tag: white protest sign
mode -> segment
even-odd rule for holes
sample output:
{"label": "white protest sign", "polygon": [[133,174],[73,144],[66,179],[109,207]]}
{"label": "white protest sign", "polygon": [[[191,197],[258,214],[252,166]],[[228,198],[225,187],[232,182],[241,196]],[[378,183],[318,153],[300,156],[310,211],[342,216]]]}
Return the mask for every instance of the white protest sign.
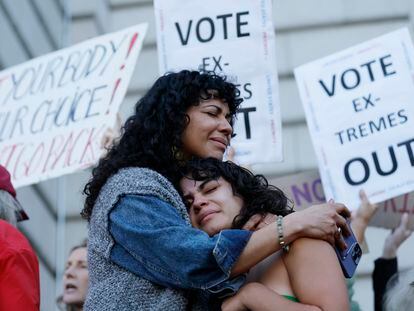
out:
{"label": "white protest sign", "polygon": [[30,184],[85,168],[96,163],[103,151],[100,142],[105,130],[115,124],[116,114],[123,99],[145,36],[147,25],[141,24],[121,31],[97,37],[79,44],[54,52],[10,68],[0,72],[0,163],[10,171],[14,185],[17,187]]}
{"label": "white protest sign", "polygon": [[[283,190],[288,197],[293,201],[295,210],[302,210],[312,205],[320,204],[326,202],[326,200],[318,170],[311,170],[296,174],[270,179],[268,183],[278,187]],[[387,200],[378,204],[379,205],[375,214],[368,225],[372,226],[386,228],[394,228],[398,226],[402,213],[407,213],[411,216],[409,224],[410,228],[414,229],[414,192],[411,192]]]}
{"label": "white protest sign", "polygon": [[361,188],[365,190],[371,202],[376,203],[414,190],[414,157],[413,153],[414,141],[414,49],[407,29],[401,29],[297,68],[295,74],[317,158],[324,189],[327,196],[354,208],[359,205],[358,193]]}
{"label": "white protest sign", "polygon": [[282,141],[277,72],[276,68],[274,28],[272,21],[272,5],[271,0],[252,1],[248,0],[231,1],[213,0],[209,1],[197,0],[156,0],[154,3],[157,28],[157,41],[160,73],[185,69],[213,71],[219,74],[225,74],[228,80],[239,86],[240,96],[244,100],[235,125],[235,131],[237,135],[232,141],[236,151],[235,160],[242,164],[249,164],[282,161]]}

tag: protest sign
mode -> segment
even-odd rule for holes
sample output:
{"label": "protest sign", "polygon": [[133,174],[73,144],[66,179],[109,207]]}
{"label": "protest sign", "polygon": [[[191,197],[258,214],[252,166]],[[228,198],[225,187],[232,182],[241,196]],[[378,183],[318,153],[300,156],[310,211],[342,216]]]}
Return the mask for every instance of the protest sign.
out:
{"label": "protest sign", "polygon": [[[288,197],[293,201],[295,210],[302,210],[312,205],[320,204],[326,202],[326,200],[318,170],[311,170],[296,174],[270,179],[268,183],[278,187],[283,190]],[[407,212],[410,216],[410,228],[414,229],[414,192],[410,192],[387,200],[378,204],[377,211],[369,224],[371,226],[386,228],[394,228],[398,226],[402,214]]]}
{"label": "protest sign", "polygon": [[9,169],[14,185],[18,187],[30,184],[85,168],[96,163],[103,151],[100,142],[104,132],[115,124],[116,114],[123,99],[146,33],[147,25],[141,24],[121,31],[101,36],[29,61],[0,72],[0,163]]}
{"label": "protest sign", "polygon": [[213,0],[209,1],[195,0],[156,0],[154,4],[157,29],[157,41],[160,73],[185,69],[213,71],[219,74],[225,74],[228,80],[238,85],[240,96],[244,101],[234,128],[237,135],[232,141],[236,151],[235,160],[242,164],[249,164],[282,161],[282,141],[277,72],[276,67],[274,29],[272,21],[272,5],[271,0],[252,1],[248,0],[230,1]]}
{"label": "protest sign", "polygon": [[407,29],[401,29],[297,68],[295,74],[317,158],[324,189],[326,195],[351,207],[359,206],[358,192],[361,188],[365,190],[371,202],[376,203],[414,190],[414,106],[412,102],[414,95],[414,49]]}

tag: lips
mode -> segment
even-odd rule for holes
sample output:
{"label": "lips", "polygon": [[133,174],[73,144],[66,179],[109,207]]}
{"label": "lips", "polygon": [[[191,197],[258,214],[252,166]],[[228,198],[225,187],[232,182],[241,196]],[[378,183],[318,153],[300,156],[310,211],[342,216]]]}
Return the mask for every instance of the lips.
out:
{"label": "lips", "polygon": [[213,137],[209,139],[212,140],[212,141],[218,143],[216,144],[220,146],[225,149],[226,149],[228,145],[228,140],[226,138],[220,137]]}
{"label": "lips", "polygon": [[203,225],[207,219],[206,218],[210,215],[218,212],[214,210],[208,210],[204,212],[200,215],[198,223],[199,222],[200,225]]}
{"label": "lips", "polygon": [[77,290],[77,286],[72,283],[67,283],[65,286],[65,291],[70,291]]}

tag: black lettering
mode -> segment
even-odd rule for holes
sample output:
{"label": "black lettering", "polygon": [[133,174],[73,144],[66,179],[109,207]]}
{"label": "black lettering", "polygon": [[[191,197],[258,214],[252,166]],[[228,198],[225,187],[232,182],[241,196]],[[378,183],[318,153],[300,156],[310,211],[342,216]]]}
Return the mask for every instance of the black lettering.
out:
{"label": "black lettering", "polygon": [[243,108],[239,109],[238,113],[243,113],[245,126],[246,134],[246,139],[251,139],[251,131],[250,127],[249,114],[250,112],[254,112],[256,111],[256,107],[251,107],[247,108]]}
{"label": "black lettering", "polygon": [[348,141],[352,141],[352,138],[351,137],[355,138],[356,141],[358,138],[356,134],[355,135],[355,131],[356,133],[355,128],[349,128],[345,131],[347,132],[348,140]]}
{"label": "black lettering", "polygon": [[403,124],[407,122],[408,121],[408,117],[403,113],[405,113],[405,109],[402,109],[398,111],[397,114],[400,118],[400,124]]}
{"label": "black lettering", "polygon": [[352,102],[354,109],[355,112],[359,112],[363,110],[361,107],[360,98],[355,98],[357,99],[352,100]]}
{"label": "black lettering", "polygon": [[371,64],[372,64],[376,62],[377,61],[373,60],[372,61],[359,65],[362,67],[366,67],[371,81],[372,83],[375,79],[372,71]]}
{"label": "black lettering", "polygon": [[224,39],[228,39],[227,21],[227,18],[232,17],[233,14],[229,13],[229,14],[218,15],[217,18],[218,19],[222,19],[223,27],[223,31]]}
{"label": "black lettering", "polygon": [[[358,157],[350,160],[345,164],[344,171],[345,178],[348,183],[353,186],[360,185],[366,182],[370,176],[370,172],[368,164],[365,159]],[[352,163],[354,163],[355,162],[359,162],[362,166],[364,170],[364,174],[363,178],[359,181],[356,181],[352,179],[349,173],[349,169]]]}
{"label": "black lettering", "polygon": [[388,149],[391,157],[392,165],[391,169],[387,172],[383,171],[379,163],[378,157],[376,152],[373,152],[372,155],[376,170],[380,176],[386,176],[394,173],[398,167],[398,163],[397,163],[393,147],[389,145]]}
{"label": "black lettering", "polygon": [[[380,62],[383,74],[384,74],[384,77],[391,75],[396,74],[396,71],[387,71],[387,67],[389,67],[393,65],[393,63],[392,62],[386,63],[385,64],[385,60],[391,57],[391,55],[389,54],[385,56],[380,58]],[[392,69],[390,68],[389,68],[390,70]]]}
{"label": "black lettering", "polygon": [[[341,83],[343,87],[343,88],[347,89],[347,90],[356,88],[360,83],[360,75],[358,71],[356,69],[352,68],[343,72],[341,76]],[[347,83],[345,77],[350,75],[347,73],[354,73],[354,75],[355,79],[354,84],[349,84],[348,85],[349,81]],[[348,78],[347,80],[349,80]]]}
{"label": "black lettering", "polygon": [[242,33],[241,28],[242,26],[247,25],[248,25],[248,22],[246,21],[241,22],[241,16],[243,15],[247,15],[250,13],[247,11],[242,12],[236,13],[236,17],[237,33],[237,37],[241,37],[250,36],[250,34],[251,33],[247,32]]}
{"label": "black lettering", "polygon": [[340,132],[336,132],[335,135],[337,135],[339,138],[341,146],[343,143],[342,135],[343,131],[338,131]]}
{"label": "black lettering", "polygon": [[365,104],[365,109],[368,109],[368,105],[369,106],[375,107],[374,103],[371,100],[372,94],[369,94],[368,97],[362,96],[363,100],[364,98]]}
{"label": "black lettering", "polygon": [[251,87],[251,83],[248,83],[244,84],[243,88],[247,94],[247,95],[243,97],[246,100],[252,98],[252,90],[248,87]]}
{"label": "black lettering", "polygon": [[378,127],[377,125],[374,121],[370,120],[369,123],[370,130],[373,134],[375,132],[374,129],[378,132],[381,131],[382,127],[384,129],[388,128],[386,127],[386,123],[384,117],[380,117],[378,120]]}
{"label": "black lettering", "polygon": [[361,125],[360,123],[358,127],[360,134],[361,137],[365,137],[368,136],[367,130],[366,127],[366,123],[362,123]]}
{"label": "black lettering", "polygon": [[[196,35],[198,40],[203,43],[211,41],[215,34],[215,28],[214,23],[212,19],[208,17],[203,17],[205,18],[201,18],[197,23],[196,28]],[[200,31],[201,22],[202,24],[205,20],[210,26],[210,34],[206,38],[202,38]]]}
{"label": "black lettering", "polygon": [[393,127],[399,124],[396,123],[396,118],[395,113],[391,113],[387,115],[387,116],[389,123],[390,127]]}
{"label": "black lettering", "polygon": [[335,87],[336,79],[336,75],[333,75],[332,78],[332,84],[331,89],[328,89],[328,88],[322,80],[319,80],[319,82],[322,87],[329,97],[332,97],[335,93]]}
{"label": "black lettering", "polygon": [[188,24],[186,37],[184,38],[179,24],[177,21],[175,24],[176,28],[178,32],[180,40],[182,45],[187,45],[188,43],[189,38],[192,25],[193,20],[190,20]]}
{"label": "black lettering", "polygon": [[406,146],[408,157],[409,155],[409,158],[411,166],[414,166],[414,158],[413,151],[411,145],[414,141],[414,138],[413,138],[406,141],[402,142],[396,145],[399,147],[404,146]]}

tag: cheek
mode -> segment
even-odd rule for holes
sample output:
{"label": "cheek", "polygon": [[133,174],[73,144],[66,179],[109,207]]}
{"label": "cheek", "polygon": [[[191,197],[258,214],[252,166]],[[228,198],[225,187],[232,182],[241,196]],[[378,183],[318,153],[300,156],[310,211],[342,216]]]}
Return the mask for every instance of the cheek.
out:
{"label": "cheek", "polygon": [[86,295],[89,284],[89,275],[87,271],[86,271],[79,277],[80,283],[80,288],[82,291],[82,293],[85,297]]}
{"label": "cheek", "polygon": [[190,221],[193,227],[198,228],[199,228],[196,221],[196,218],[193,212],[191,210],[189,213],[190,219]]}

